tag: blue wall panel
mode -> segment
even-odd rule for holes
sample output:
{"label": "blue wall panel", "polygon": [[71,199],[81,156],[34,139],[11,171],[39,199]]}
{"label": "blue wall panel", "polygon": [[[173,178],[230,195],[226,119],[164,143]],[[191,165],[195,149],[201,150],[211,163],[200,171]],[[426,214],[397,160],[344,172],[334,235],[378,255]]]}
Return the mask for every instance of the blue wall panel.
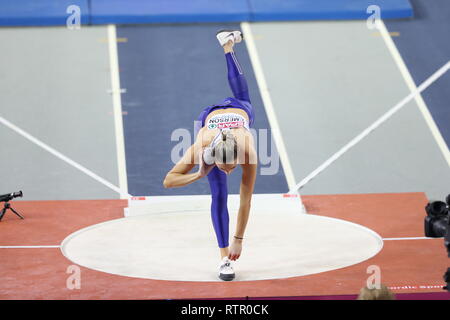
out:
{"label": "blue wall panel", "polygon": [[77,5],[80,9],[81,24],[88,24],[90,17],[89,5],[88,0],[19,0],[15,1],[9,0],[0,0],[0,25],[15,26],[37,26],[60,25],[66,25],[66,19],[70,16],[72,11],[67,14],[67,8],[72,5]]}
{"label": "blue wall panel", "polygon": [[40,0],[0,0],[0,25],[64,25],[67,17],[66,8],[72,4],[79,5],[82,10],[82,23],[105,24],[183,23],[222,22],[293,20],[367,19],[366,8],[370,5],[380,5],[384,19],[391,18],[403,18],[412,16],[412,11],[408,0],[225,0],[148,0]]}
{"label": "blue wall panel", "polygon": [[381,11],[381,15],[383,19],[394,18],[404,18],[413,16],[412,9],[408,0],[281,0],[249,0],[251,8],[251,21],[293,20],[323,20],[358,19],[366,19],[369,15],[366,11],[370,5],[376,5],[380,7]]}
{"label": "blue wall panel", "polygon": [[198,22],[230,22],[245,21],[249,19],[249,13],[247,0],[228,0],[224,1],[218,0],[162,0],[158,1],[126,0],[92,0],[92,21],[94,24],[117,23],[131,23],[135,24],[150,23],[175,23]]}

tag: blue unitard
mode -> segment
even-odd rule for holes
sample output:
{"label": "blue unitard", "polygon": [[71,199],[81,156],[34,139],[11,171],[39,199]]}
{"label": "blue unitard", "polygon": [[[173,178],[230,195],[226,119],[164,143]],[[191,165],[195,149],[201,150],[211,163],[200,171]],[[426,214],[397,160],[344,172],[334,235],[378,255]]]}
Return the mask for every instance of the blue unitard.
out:
{"label": "blue unitard", "polygon": [[[248,114],[249,120],[249,125],[252,126],[254,121],[254,114],[252,106],[250,102],[247,83],[242,71],[242,69],[238,62],[234,52],[225,54],[227,64],[228,74],[228,81],[234,97],[228,97],[219,104],[206,107],[201,113],[198,119],[198,126],[202,128],[209,113],[217,109],[236,108],[242,109]],[[212,223],[215,231],[219,247],[222,248],[228,247],[229,243],[229,215],[227,205],[228,190],[227,189],[227,175],[215,166],[208,175],[212,199],[211,210]]]}

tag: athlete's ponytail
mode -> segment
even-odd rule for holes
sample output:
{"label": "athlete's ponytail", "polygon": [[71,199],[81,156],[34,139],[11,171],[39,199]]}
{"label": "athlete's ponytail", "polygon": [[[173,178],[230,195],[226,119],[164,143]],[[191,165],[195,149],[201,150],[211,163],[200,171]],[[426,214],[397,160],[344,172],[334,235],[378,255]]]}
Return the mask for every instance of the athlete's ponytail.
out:
{"label": "athlete's ponytail", "polygon": [[232,133],[225,130],[221,132],[221,139],[214,148],[213,153],[214,158],[216,163],[233,163],[237,157],[237,145],[236,140]]}

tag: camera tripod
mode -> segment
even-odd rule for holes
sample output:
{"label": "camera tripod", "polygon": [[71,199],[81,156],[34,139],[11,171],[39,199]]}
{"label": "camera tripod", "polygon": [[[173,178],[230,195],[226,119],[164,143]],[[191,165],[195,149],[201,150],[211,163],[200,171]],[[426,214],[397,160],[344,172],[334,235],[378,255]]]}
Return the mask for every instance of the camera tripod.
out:
{"label": "camera tripod", "polygon": [[18,213],[18,212],[13,209],[9,203],[9,202],[6,201],[3,208],[0,213],[0,221],[1,221],[4,215],[8,209],[9,209],[20,218],[23,219],[25,218]]}

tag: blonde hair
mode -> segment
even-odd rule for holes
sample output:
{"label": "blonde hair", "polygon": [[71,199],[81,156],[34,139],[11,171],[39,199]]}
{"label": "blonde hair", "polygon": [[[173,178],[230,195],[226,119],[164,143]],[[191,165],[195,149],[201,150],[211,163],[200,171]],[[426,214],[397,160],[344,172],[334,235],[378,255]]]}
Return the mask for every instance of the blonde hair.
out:
{"label": "blonde hair", "polygon": [[222,163],[226,164],[233,163],[237,156],[237,143],[235,138],[231,132],[227,131],[221,131],[221,139],[216,145],[213,150],[213,156],[216,163]]}
{"label": "blonde hair", "polygon": [[374,288],[375,289],[370,289],[366,287],[361,288],[360,293],[357,299],[358,300],[395,300],[395,295],[384,285],[380,285],[382,286],[378,289]]}

